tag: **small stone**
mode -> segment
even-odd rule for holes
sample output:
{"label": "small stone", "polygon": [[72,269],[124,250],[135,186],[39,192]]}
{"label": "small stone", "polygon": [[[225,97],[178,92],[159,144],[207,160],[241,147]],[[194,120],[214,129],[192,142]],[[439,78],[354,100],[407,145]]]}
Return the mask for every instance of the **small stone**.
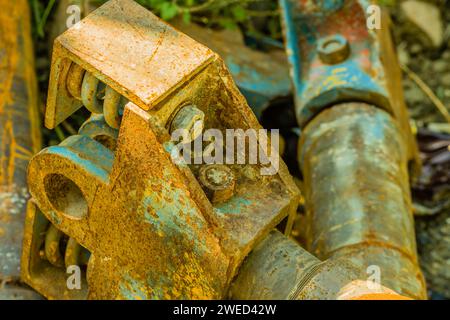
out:
{"label": "small stone", "polygon": [[410,47],[410,53],[415,54],[417,54],[421,52],[422,50],[422,46],[419,44],[416,43],[414,44]]}
{"label": "small stone", "polygon": [[401,9],[408,19],[427,35],[434,47],[440,47],[443,41],[444,37],[443,26],[441,14],[439,8],[433,4],[420,1],[413,0],[404,1],[401,5]]}
{"label": "small stone", "polygon": [[442,58],[450,61],[450,50],[445,51],[442,55]]}
{"label": "small stone", "polygon": [[426,98],[423,92],[417,86],[415,87],[410,87],[409,89],[405,90],[405,97],[407,98],[408,102],[412,104],[417,103],[422,101]]}
{"label": "small stone", "polygon": [[399,62],[403,65],[408,65],[410,61],[410,57],[408,52],[404,46],[398,46],[397,50]]}
{"label": "small stone", "polygon": [[443,76],[442,75],[441,81],[442,85],[447,86],[445,87],[450,87],[450,73],[448,73]]}
{"label": "small stone", "polygon": [[442,72],[446,71],[449,65],[447,61],[443,60],[439,60],[433,63],[433,70],[438,73],[442,73]]}

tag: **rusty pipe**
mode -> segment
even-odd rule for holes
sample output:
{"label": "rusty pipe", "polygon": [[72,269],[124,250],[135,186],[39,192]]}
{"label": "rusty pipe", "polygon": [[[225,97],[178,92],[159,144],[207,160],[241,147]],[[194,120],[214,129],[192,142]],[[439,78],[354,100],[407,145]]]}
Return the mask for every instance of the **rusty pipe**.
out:
{"label": "rusty pipe", "polygon": [[388,288],[377,284],[371,280],[358,280],[358,275],[352,262],[328,260],[321,261],[300,246],[293,240],[283,235],[278,231],[274,230],[255,248],[244,263],[230,289],[230,298],[245,300],[249,299],[266,300],[409,300],[410,298],[403,296]]}
{"label": "rusty pipe", "polygon": [[305,191],[308,225],[307,248],[312,255],[292,241],[278,234],[273,234],[263,242],[248,256],[232,286],[231,297],[237,299],[337,299],[343,295],[348,283],[369,278],[368,270],[378,268],[380,272],[380,287],[390,289],[404,296],[416,299],[426,299],[426,290],[423,277],[418,266],[408,176],[407,148],[398,125],[386,111],[364,103],[344,103],[325,110],[306,126],[301,139],[299,159],[305,182]]}
{"label": "rusty pipe", "polygon": [[[409,182],[408,168],[418,169],[417,147],[408,124],[408,117],[401,87],[401,75],[389,30],[390,22],[387,12],[381,14],[381,28],[368,30],[367,22],[370,2],[359,0],[334,1],[335,3],[287,0],[280,0],[284,33],[296,97],[296,114],[302,133],[299,149],[299,161],[304,180],[304,191],[306,200],[308,239],[307,249],[326,263],[349,266],[354,270],[349,276],[355,280],[368,279],[372,271],[380,284],[408,297],[420,299],[426,297],[425,283],[417,262]],[[284,256],[272,265],[263,265],[267,275],[277,275],[287,261]],[[341,45],[329,50],[322,46],[331,39]],[[327,290],[337,291],[331,282],[318,298],[327,298]],[[243,271],[256,258],[252,253],[243,266]],[[262,278],[255,291],[263,290],[266,281]],[[291,272],[290,279],[296,280],[296,272]]]}
{"label": "rusty pipe", "polygon": [[338,264],[332,261],[321,261],[300,246],[294,241],[274,230],[270,235],[265,238],[250,254],[240,269],[238,275],[231,286],[230,293],[231,298],[242,300],[298,300],[329,299],[334,300],[339,298],[341,289],[351,282],[353,270],[351,265]]}
{"label": "rusty pipe", "polygon": [[0,60],[0,280],[3,284],[0,288],[0,298],[4,299],[15,298],[36,298],[36,294],[30,290],[22,288],[19,281],[20,271],[19,270],[26,205],[28,194],[26,180],[26,170],[28,162],[32,155],[40,150],[41,142],[38,107],[37,102],[37,85],[34,67],[34,55],[31,37],[30,18],[27,0],[12,1],[0,0]]}
{"label": "rusty pipe", "polygon": [[379,108],[363,103],[343,103],[323,111],[306,126],[300,143],[299,160],[305,181],[305,192],[308,223],[308,249],[320,259],[329,259],[336,261],[351,262],[356,268],[360,277],[367,277],[368,268],[374,267],[379,269],[382,284],[404,295],[418,299],[426,298],[426,290],[424,280],[418,265],[408,172],[408,149],[399,125],[391,115]]}

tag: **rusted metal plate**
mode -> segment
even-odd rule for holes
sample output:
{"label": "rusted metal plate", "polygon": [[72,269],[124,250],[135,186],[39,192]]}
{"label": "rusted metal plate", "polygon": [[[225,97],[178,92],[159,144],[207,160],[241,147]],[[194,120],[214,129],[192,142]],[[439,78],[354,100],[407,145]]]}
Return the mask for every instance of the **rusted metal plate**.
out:
{"label": "rusted metal plate", "polygon": [[49,94],[46,115],[46,127],[53,128],[81,106],[79,102],[73,99],[65,90],[66,77],[68,59],[76,63],[134,103],[145,110],[149,110],[164,99],[170,90],[181,85],[210,62],[215,56],[211,50],[188,37],[180,33],[132,0],[111,0],[56,39],[52,59],[52,71],[50,77]]}
{"label": "rusted metal plate", "polygon": [[[305,0],[300,1],[282,0],[281,4],[284,16],[284,30],[287,41],[288,57],[293,70],[298,112],[297,116],[299,123],[303,125],[324,108],[340,101],[366,101],[390,110],[387,94],[387,89],[384,84],[384,76],[383,67],[379,59],[379,49],[377,45],[375,32],[368,30],[366,26],[366,11],[362,1],[352,0],[348,1],[316,2]],[[350,54],[345,60],[334,63],[328,63],[322,60],[318,48],[322,39],[339,34],[349,42]]]}
{"label": "rusted metal plate", "polygon": [[[130,104],[126,109],[115,155],[98,143],[84,136],[74,136],[65,141],[62,146],[48,148],[35,157],[29,168],[29,185],[34,198],[48,219],[60,229],[77,240],[93,254],[88,266],[89,297],[94,299],[107,298],[185,298],[198,299],[223,297],[237,267],[256,242],[294,208],[293,195],[280,180],[274,184],[277,189],[261,188],[257,180],[237,186],[238,191],[229,202],[213,208],[205,200],[201,190],[185,171],[186,177],[174,166],[170,157],[147,125],[151,120],[149,115],[136,106]],[[189,188],[184,179],[191,180]],[[46,290],[41,290],[44,295],[48,294]]]}
{"label": "rusted metal plate", "polygon": [[7,298],[11,292],[11,297],[21,297],[36,298],[35,294],[24,289],[14,288],[18,282],[20,274],[20,261],[23,231],[23,225],[25,217],[26,202],[29,197],[26,182],[26,170],[29,159],[41,148],[41,141],[40,126],[37,102],[37,85],[34,67],[34,53],[31,41],[30,18],[27,0],[14,1],[0,1],[1,10],[0,15],[0,157],[0,282],[12,282],[11,286],[0,287],[0,296]]}
{"label": "rusted metal plate", "polygon": [[[170,24],[195,40],[211,49],[222,57],[239,89],[259,120],[262,113],[274,99],[290,95],[292,90],[286,54],[281,48],[272,48],[266,51],[254,50],[245,44],[242,33],[238,30],[214,30],[200,26],[192,22],[187,24],[181,19],[171,20]],[[77,5],[81,10],[81,15],[85,16],[99,7],[90,1],[73,0],[60,1],[52,25],[51,46],[55,38],[67,30],[67,8],[71,5]]]}
{"label": "rusted metal plate", "polygon": [[40,211],[31,199],[27,205],[27,212],[23,244],[23,253],[21,263],[21,278],[27,283],[31,284],[34,289],[39,292],[45,293],[45,297],[49,299],[64,299],[79,300],[86,299],[87,295],[87,288],[85,270],[80,275],[81,289],[70,290],[67,285],[68,275],[65,268],[60,268],[53,265],[42,255],[46,233],[50,225],[49,221]]}

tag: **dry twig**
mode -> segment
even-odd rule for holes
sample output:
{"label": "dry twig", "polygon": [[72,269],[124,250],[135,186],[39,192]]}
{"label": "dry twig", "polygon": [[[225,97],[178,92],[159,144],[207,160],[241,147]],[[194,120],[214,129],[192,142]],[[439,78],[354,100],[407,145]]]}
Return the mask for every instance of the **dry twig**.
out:
{"label": "dry twig", "polygon": [[446,120],[446,121],[450,123],[450,115],[448,110],[441,100],[437,97],[428,85],[415,73],[405,65],[401,64],[401,69],[407,74],[410,79],[416,83],[416,84],[428,97],[440,112]]}

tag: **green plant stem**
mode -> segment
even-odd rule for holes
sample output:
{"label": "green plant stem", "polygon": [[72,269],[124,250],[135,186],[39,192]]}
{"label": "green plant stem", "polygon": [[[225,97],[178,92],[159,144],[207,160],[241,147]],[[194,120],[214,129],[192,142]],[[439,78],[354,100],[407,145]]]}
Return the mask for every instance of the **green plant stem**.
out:
{"label": "green plant stem", "polygon": [[51,11],[53,8],[56,1],[57,0],[50,0],[45,9],[41,19],[40,20],[37,27],[38,33],[38,34],[40,37],[44,37],[44,27],[47,21]]}

